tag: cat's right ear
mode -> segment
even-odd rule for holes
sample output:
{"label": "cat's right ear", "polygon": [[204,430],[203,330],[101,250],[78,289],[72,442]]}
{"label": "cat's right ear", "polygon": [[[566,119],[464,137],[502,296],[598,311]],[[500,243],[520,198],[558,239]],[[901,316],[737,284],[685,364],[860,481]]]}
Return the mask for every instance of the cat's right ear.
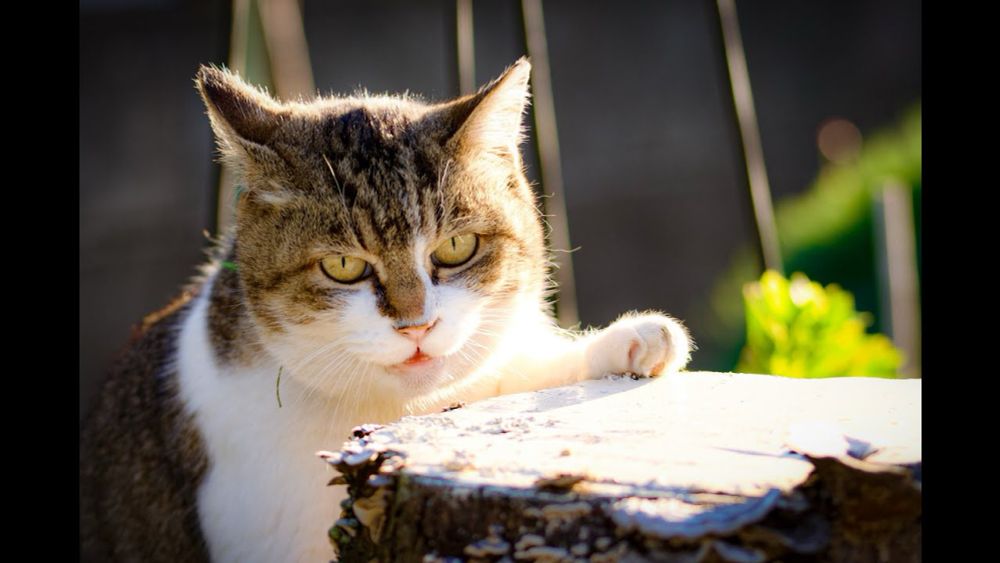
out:
{"label": "cat's right ear", "polygon": [[264,92],[246,83],[236,74],[226,69],[202,65],[196,77],[196,86],[206,105],[212,127],[224,156],[231,158],[248,157],[252,159],[264,152],[280,121],[281,105]]}
{"label": "cat's right ear", "polygon": [[522,57],[504,71],[502,75],[482,88],[477,93],[443,105],[435,115],[438,134],[448,146],[454,149],[479,154],[491,154],[519,162],[518,147],[523,139],[522,120],[530,97],[528,85],[531,67],[527,59]]}

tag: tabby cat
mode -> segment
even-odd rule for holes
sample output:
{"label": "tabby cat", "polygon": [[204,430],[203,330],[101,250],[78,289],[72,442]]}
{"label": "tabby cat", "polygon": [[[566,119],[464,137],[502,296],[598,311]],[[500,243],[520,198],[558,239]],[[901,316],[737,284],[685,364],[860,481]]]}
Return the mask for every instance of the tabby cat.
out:
{"label": "tabby cat", "polygon": [[335,556],[326,531],[338,516],[343,488],[326,486],[332,475],[316,450],[337,449],[354,425],[437,411],[456,402],[562,385],[611,373],[659,374],[686,366],[691,345],[683,325],[661,313],[629,314],[602,330],[576,334],[557,329],[546,302],[548,260],[536,199],[523,173],[519,147],[528,95],[529,63],[522,59],[477,93],[442,103],[425,103],[406,96],[323,97],[312,101],[279,102],[227,70],[203,66],[195,78],[224,159],[240,171],[244,188],[237,201],[235,225],[200,278],[171,306],[147,319],[109,377],[83,432],[81,462],[81,541],[88,561],[327,561]]}

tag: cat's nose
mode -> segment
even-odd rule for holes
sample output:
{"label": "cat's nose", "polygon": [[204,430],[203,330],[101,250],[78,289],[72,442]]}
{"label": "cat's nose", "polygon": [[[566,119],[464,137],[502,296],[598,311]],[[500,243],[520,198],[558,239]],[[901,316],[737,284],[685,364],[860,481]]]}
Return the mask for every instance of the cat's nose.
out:
{"label": "cat's nose", "polygon": [[439,319],[434,319],[432,322],[416,325],[398,326],[394,329],[399,333],[411,340],[418,343],[426,334],[435,327]]}

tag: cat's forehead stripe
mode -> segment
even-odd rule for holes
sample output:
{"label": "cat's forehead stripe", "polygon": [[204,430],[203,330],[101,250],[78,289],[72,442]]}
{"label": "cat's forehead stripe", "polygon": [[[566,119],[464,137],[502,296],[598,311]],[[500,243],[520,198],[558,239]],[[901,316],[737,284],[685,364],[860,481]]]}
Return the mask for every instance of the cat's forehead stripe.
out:
{"label": "cat's forehead stripe", "polygon": [[[316,106],[285,122],[277,144],[282,163],[273,158],[268,167],[258,169],[255,184],[278,195],[269,200],[277,204],[283,192],[290,190],[298,195],[286,205],[275,205],[244,214],[242,238],[254,241],[257,275],[252,276],[255,298],[275,304],[291,318],[308,318],[315,312],[332,306],[315,271],[316,255],[354,253],[376,265],[384,284],[384,313],[401,314],[419,308],[411,300],[412,272],[426,269],[430,248],[416,249],[422,237],[427,247],[438,244],[443,238],[473,231],[491,242],[482,246],[476,265],[450,277],[456,283],[488,293],[505,292],[522,284],[518,267],[543,276],[541,237],[530,222],[535,212],[530,190],[517,168],[517,162],[470,150],[473,145],[449,143],[455,125],[427,112],[441,109],[401,100],[351,98]],[[298,265],[312,265],[312,269],[295,271]],[[526,253],[521,242],[535,249]]]}

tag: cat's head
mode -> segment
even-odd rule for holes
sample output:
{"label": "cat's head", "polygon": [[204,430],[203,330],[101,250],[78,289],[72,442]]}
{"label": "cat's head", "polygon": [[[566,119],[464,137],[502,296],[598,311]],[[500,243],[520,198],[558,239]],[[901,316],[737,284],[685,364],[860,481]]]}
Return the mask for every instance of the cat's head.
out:
{"label": "cat's head", "polygon": [[235,255],[240,285],[259,345],[301,383],[333,396],[346,392],[382,394],[401,399],[423,396],[462,380],[489,357],[518,312],[542,304],[547,264],[542,230],[532,191],[524,176],[519,151],[530,67],[523,58],[476,94],[443,103],[425,103],[408,98],[383,96],[327,97],[283,104],[227,71],[203,66],[195,82],[205,101],[223,158],[239,170],[243,183],[236,210]]}

